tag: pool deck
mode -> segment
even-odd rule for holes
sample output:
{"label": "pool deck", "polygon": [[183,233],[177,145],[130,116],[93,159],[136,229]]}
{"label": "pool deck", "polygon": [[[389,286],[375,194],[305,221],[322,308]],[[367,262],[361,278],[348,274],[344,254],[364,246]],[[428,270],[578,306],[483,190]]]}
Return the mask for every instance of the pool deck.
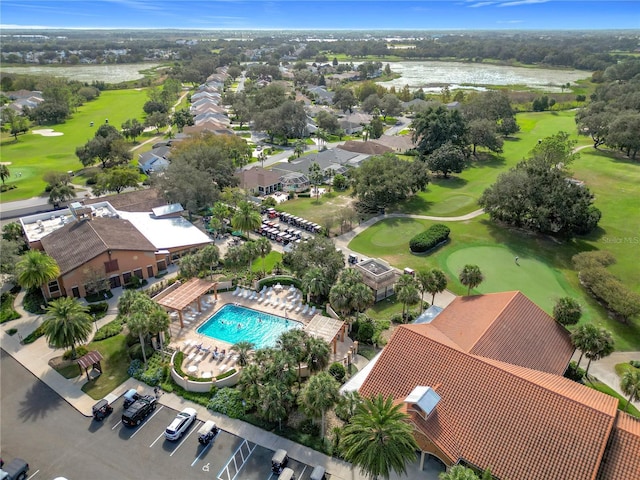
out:
{"label": "pool deck", "polygon": [[[318,310],[314,315],[302,314],[302,310],[298,312],[292,309],[283,310],[282,300],[287,300],[287,305],[291,305],[292,296],[302,293],[298,290],[292,291],[286,288],[279,292],[273,291],[270,298],[278,298],[278,303],[277,307],[265,301],[260,302],[256,299],[252,300],[241,296],[234,296],[232,292],[219,293],[217,302],[211,294],[202,299],[202,312],[193,311],[189,316],[186,310],[182,329],[179,323],[174,317],[170,326],[171,336],[170,344],[174,349],[183,351],[185,355],[183,369],[191,375],[201,377],[215,377],[236,366],[237,358],[234,352],[229,351],[232,344],[197,333],[197,329],[226,304],[234,304],[262,312],[297,321],[306,326],[316,314],[321,314]],[[336,345],[336,353],[331,352],[330,363],[341,362],[353,346],[353,341],[345,335],[343,341],[337,340]],[[300,296],[304,306],[304,296]]]}

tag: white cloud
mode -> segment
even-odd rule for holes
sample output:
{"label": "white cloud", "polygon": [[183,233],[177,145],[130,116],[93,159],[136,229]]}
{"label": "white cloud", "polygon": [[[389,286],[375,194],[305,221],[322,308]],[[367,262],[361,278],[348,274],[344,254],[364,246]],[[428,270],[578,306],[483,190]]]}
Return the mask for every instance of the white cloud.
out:
{"label": "white cloud", "polygon": [[546,3],[550,0],[517,0],[513,1],[509,1],[498,4],[497,6],[502,7],[507,7],[524,5],[533,4]]}

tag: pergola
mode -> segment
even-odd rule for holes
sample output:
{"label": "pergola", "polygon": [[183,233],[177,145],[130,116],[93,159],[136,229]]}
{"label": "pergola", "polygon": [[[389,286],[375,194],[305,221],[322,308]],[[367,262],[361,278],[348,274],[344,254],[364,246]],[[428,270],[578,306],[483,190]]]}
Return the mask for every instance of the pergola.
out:
{"label": "pergola", "polygon": [[83,356],[76,360],[76,362],[85,372],[88,381],[91,380],[88,368],[91,367],[95,370],[101,374],[102,372],[101,363],[100,363],[103,358],[99,351],[91,351]]}
{"label": "pergola", "polygon": [[193,278],[177,288],[162,298],[156,301],[158,304],[171,310],[177,311],[181,328],[184,327],[183,320],[183,310],[190,304],[197,300],[197,309],[200,313],[201,307],[200,298],[206,293],[215,287],[216,283],[202,279],[197,278]]}
{"label": "pergola", "polygon": [[336,354],[338,337],[340,337],[340,341],[344,342],[345,327],[345,323],[344,321],[320,315],[315,315],[309,323],[305,326],[304,330],[315,337],[324,339],[325,340],[332,345],[333,354]]}

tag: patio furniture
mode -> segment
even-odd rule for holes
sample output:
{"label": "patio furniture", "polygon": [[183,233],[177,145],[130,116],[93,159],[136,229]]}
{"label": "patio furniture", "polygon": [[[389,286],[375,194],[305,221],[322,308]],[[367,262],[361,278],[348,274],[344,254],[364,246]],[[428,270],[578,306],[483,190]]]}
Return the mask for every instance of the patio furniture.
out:
{"label": "patio furniture", "polygon": [[187,370],[189,374],[194,375],[198,370],[198,366],[194,365],[190,365]]}
{"label": "patio furniture", "polygon": [[211,371],[207,371],[202,374],[202,378],[212,378],[212,373]]}
{"label": "patio furniture", "polygon": [[232,294],[233,296],[237,296],[240,292],[240,287],[236,287],[236,289]]}
{"label": "patio furniture", "polygon": [[308,313],[308,315],[314,315],[316,311],[316,307],[314,305]]}
{"label": "patio furniture", "polygon": [[295,307],[295,312],[298,313],[300,312],[302,307],[302,303],[300,302],[298,302],[298,304],[296,308]]}
{"label": "patio furniture", "polygon": [[304,315],[305,314],[306,314],[309,308],[310,307],[306,304],[305,303],[304,308],[301,313]]}
{"label": "patio furniture", "polygon": [[189,354],[187,358],[187,362],[189,362],[195,358],[196,352],[194,351]]}

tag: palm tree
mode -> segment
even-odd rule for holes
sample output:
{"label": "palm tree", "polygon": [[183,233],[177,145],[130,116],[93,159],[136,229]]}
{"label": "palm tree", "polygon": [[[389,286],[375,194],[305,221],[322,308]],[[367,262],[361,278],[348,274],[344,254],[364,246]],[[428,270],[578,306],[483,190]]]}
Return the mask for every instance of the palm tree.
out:
{"label": "palm tree", "polygon": [[199,264],[199,269],[202,271],[206,270],[211,277],[213,277],[213,271],[218,264],[220,259],[220,252],[217,246],[213,244],[209,244],[197,252],[197,260]]}
{"label": "palm tree", "polygon": [[590,350],[595,343],[598,332],[598,328],[592,324],[584,324],[577,327],[575,331],[571,335],[571,340],[574,348],[579,349],[581,352],[577,365],[579,368],[583,355]]}
{"label": "palm tree", "polygon": [[624,411],[626,412],[631,401],[636,401],[640,400],[640,369],[634,367],[628,370],[623,374],[621,379],[620,386],[622,390],[625,394],[629,396],[626,403]]}
{"label": "palm tree", "polygon": [[307,365],[310,372],[316,372],[324,369],[328,366],[331,350],[329,343],[323,339],[307,335],[305,343],[305,350],[304,354]]}
{"label": "palm tree", "polygon": [[291,356],[297,364],[297,374],[298,380],[300,380],[301,368],[301,364],[306,358],[306,343],[308,335],[303,329],[293,329],[283,332],[277,340],[276,344],[281,351]]}
{"label": "palm tree", "polygon": [[295,155],[299,158],[302,154],[306,148],[306,145],[304,141],[299,139],[295,142],[294,147],[294,151]]}
{"label": "palm tree", "polygon": [[335,411],[337,416],[342,419],[345,420],[351,419],[356,413],[359,405],[364,401],[356,389],[351,391],[346,391],[342,394],[337,406],[336,405]]}
{"label": "palm tree", "polygon": [[160,346],[162,362],[164,362],[165,353],[164,349],[163,340],[164,334],[168,331],[171,321],[169,315],[159,307],[156,307],[154,311],[148,316],[149,330],[152,334],[157,335],[160,343]]}
{"label": "palm tree", "polygon": [[40,288],[46,303],[46,295],[43,287],[57,278],[60,274],[60,269],[56,261],[51,257],[37,250],[29,250],[23,255],[21,260],[16,265],[17,279],[19,284],[24,288],[29,289]]}
{"label": "palm tree", "polygon": [[455,465],[446,472],[441,473],[438,478],[441,480],[478,480],[478,477],[473,470],[462,465]]}
{"label": "palm tree", "polygon": [[435,268],[426,272],[422,271],[417,271],[417,278],[419,283],[424,290],[432,295],[432,300],[431,304],[433,305],[435,300],[435,295],[444,291],[447,285],[447,279],[443,271]]}
{"label": "palm tree", "polygon": [[362,283],[363,279],[362,275],[359,271],[354,268],[345,268],[340,274],[340,279],[339,277],[340,282],[350,286],[360,283]]}
{"label": "palm tree", "polygon": [[363,312],[375,303],[375,299],[373,291],[367,285],[362,282],[356,284],[351,287],[351,306],[359,313]]}
{"label": "palm tree", "polygon": [[340,385],[333,376],[326,372],[322,372],[311,377],[299,393],[298,402],[304,410],[306,414],[316,419],[320,416],[321,428],[320,436],[324,439],[325,433],[325,419],[326,411],[334,406],[339,401],[339,391]]}
{"label": "palm tree", "polygon": [[255,346],[254,343],[247,341],[240,341],[231,346],[229,349],[236,352],[238,356],[238,364],[241,366],[246,366],[248,362],[250,351],[254,349]]}
{"label": "palm tree", "polygon": [[328,284],[327,284],[324,272],[318,267],[311,267],[304,275],[301,282],[303,289],[307,291],[307,303],[310,303],[311,296],[320,297],[326,294],[328,290]]}
{"label": "palm tree", "polygon": [[260,249],[256,241],[248,241],[243,244],[242,247],[245,253],[246,258],[248,262],[248,272],[251,273],[251,267],[253,262],[260,254]]}
{"label": "palm tree", "polygon": [[247,402],[248,405],[253,406],[257,406],[261,398],[261,394],[260,390],[262,383],[262,373],[258,365],[252,363],[242,369],[239,381],[239,388],[242,394],[243,400]]}
{"label": "palm tree", "polygon": [[286,417],[293,402],[293,397],[289,389],[275,382],[269,382],[260,388],[260,404],[261,408],[258,409],[265,420],[272,422],[277,421],[280,431],[282,428],[282,420]]}
{"label": "palm tree", "polygon": [[52,301],[46,310],[44,329],[48,342],[56,348],[71,348],[72,358],[76,358],[76,353],[75,344],[86,341],[93,330],[92,320],[87,308],[71,297],[62,297]]}
{"label": "palm tree", "polygon": [[228,218],[230,214],[230,209],[225,203],[221,202],[215,202],[211,209],[211,214],[212,218],[218,219],[221,226],[224,225],[224,220]]}
{"label": "palm tree", "polygon": [[585,376],[588,376],[588,371],[593,360],[598,360],[611,354],[614,350],[614,341],[610,332],[603,328],[599,328],[597,334],[594,339],[594,343],[584,352],[585,356],[589,359],[585,373]]}
{"label": "palm tree", "polygon": [[10,171],[7,165],[2,163],[0,163],[0,178],[2,182],[3,186],[5,184],[5,180],[10,177]]}
{"label": "palm tree", "polygon": [[309,167],[308,177],[311,183],[315,189],[316,202],[319,197],[319,186],[322,182],[324,178],[324,174],[321,168],[317,162],[313,162]]}
{"label": "palm tree", "polygon": [[553,316],[560,324],[565,326],[577,324],[582,314],[582,309],[578,301],[570,297],[563,297],[558,299],[553,309]]}
{"label": "palm tree", "polygon": [[147,316],[141,312],[135,312],[127,318],[127,326],[130,332],[134,335],[138,335],[141,345],[144,364],[146,369],[147,361],[145,343],[145,337],[150,330]]}
{"label": "palm tree", "polygon": [[469,295],[471,289],[476,287],[481,284],[484,279],[479,267],[476,265],[471,265],[467,264],[460,273],[459,278],[460,281],[463,285],[468,287],[467,295]]}
{"label": "palm tree", "polygon": [[260,237],[256,242],[257,247],[259,254],[262,259],[262,272],[264,277],[266,271],[265,268],[265,257],[270,253],[272,249],[271,242],[265,237]]}
{"label": "palm tree", "polygon": [[329,294],[329,301],[332,307],[340,313],[344,317],[349,311],[351,307],[351,302],[350,287],[343,282],[339,282],[331,287]]}
{"label": "palm tree", "polygon": [[351,419],[350,423],[345,427],[341,440],[344,458],[360,468],[362,472],[375,480],[379,477],[388,479],[392,470],[401,475],[406,472],[406,464],[415,460],[418,447],[413,436],[413,429],[407,421],[408,416],[400,411],[401,404],[394,404],[392,396],[385,398],[381,395],[371,399],[364,399],[363,403],[358,407],[357,412]]}
{"label": "palm tree", "polygon": [[239,229],[242,233],[257,229],[261,223],[261,218],[259,213],[253,204],[247,201],[243,201],[238,204],[237,209],[234,214],[231,222],[234,229]]}

